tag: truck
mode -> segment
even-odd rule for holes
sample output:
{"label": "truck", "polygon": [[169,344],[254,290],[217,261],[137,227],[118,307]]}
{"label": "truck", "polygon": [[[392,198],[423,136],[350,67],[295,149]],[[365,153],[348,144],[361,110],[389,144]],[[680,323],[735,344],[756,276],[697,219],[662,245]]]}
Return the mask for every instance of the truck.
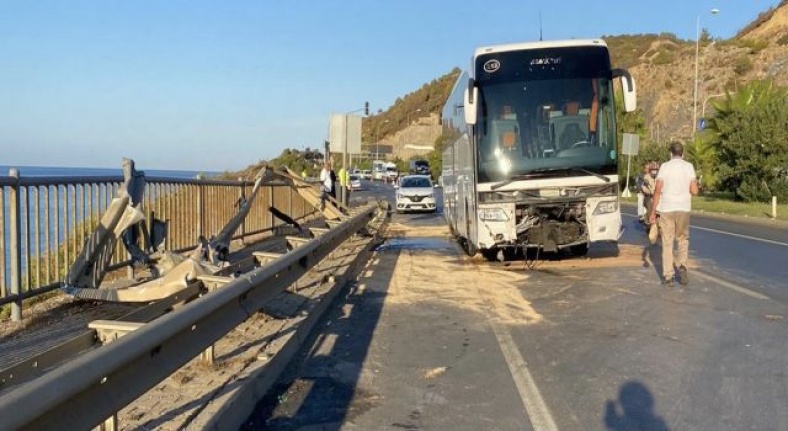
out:
{"label": "truck", "polygon": [[386,176],[386,162],[381,160],[373,160],[372,165],[372,179],[376,181],[383,181]]}
{"label": "truck", "polygon": [[503,259],[506,252],[536,250],[555,252],[565,250],[576,255],[585,255],[593,242],[617,242],[621,234],[615,94],[615,79],[619,80],[624,111],[636,110],[636,84],[627,70],[611,67],[610,52],[603,39],[581,40],[528,42],[476,48],[471,60],[471,67],[460,74],[442,111],[442,164],[441,181],[444,187],[444,215],[452,232],[469,255],[481,253],[489,259]]}
{"label": "truck", "polygon": [[431,175],[429,163],[427,160],[419,159],[409,161],[409,174],[426,175]]}

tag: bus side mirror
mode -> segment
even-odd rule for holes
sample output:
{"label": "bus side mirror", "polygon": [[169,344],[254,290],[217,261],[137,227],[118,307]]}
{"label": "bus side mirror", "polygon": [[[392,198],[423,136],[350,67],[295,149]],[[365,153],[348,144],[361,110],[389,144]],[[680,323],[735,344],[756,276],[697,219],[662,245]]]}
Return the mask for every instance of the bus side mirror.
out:
{"label": "bus side mirror", "polygon": [[637,106],[636,86],[635,81],[631,76],[627,70],[621,69],[613,69],[613,78],[620,77],[623,91],[623,103],[625,112],[632,112],[636,110]]}
{"label": "bus side mirror", "polygon": [[465,122],[468,124],[476,124],[477,120],[477,109],[478,93],[478,89],[475,85],[474,79],[470,77],[467,90],[464,93],[464,112]]}

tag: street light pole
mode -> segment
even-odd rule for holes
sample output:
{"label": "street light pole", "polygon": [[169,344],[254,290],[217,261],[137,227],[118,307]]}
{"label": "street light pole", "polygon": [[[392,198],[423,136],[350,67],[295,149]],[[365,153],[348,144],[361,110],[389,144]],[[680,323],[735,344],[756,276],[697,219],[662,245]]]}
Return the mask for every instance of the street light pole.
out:
{"label": "street light pole", "polygon": [[[697,108],[699,88],[699,61],[700,23],[700,13],[696,20],[696,42],[695,65],[694,90],[693,93],[693,121],[692,132],[693,138],[697,131]],[[708,12],[712,15],[719,13],[719,9],[714,8]]]}

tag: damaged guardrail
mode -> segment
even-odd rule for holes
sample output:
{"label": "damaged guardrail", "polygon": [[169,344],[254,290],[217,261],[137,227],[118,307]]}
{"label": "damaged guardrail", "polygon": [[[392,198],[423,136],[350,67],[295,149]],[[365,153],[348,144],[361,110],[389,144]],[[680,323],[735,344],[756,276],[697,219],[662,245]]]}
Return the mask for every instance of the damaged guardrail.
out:
{"label": "damaged guardrail", "polygon": [[87,429],[100,424],[195,357],[199,356],[226,334],[302,276],[352,235],[365,228],[378,207],[370,204],[316,238],[301,244],[282,256],[274,259],[247,273],[226,281],[223,286],[173,312],[140,327],[111,343],[90,352],[16,389],[0,398],[0,416],[6,429]]}

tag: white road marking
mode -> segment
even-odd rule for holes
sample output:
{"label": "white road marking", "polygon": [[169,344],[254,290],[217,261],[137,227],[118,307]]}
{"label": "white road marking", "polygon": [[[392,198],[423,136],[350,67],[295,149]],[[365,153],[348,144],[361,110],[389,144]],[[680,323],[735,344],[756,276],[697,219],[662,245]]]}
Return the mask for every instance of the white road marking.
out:
{"label": "white road marking", "polygon": [[494,333],[500,346],[516,386],[523,402],[525,409],[534,430],[557,431],[559,430],[548,408],[543,399],[539,390],[528,369],[527,364],[516,345],[510,333],[503,325],[492,319],[491,324]]}
{"label": "white road marking", "polygon": [[766,300],[770,300],[769,297],[749,289],[737,285],[710,275],[703,272],[698,271],[694,271],[693,274],[698,277],[717,284],[735,291],[757,299]]}
{"label": "white road marking", "polygon": [[788,247],[788,243],[755,237],[747,235],[740,234],[719,230],[710,228],[695,226],[691,226],[689,227],[696,229],[727,235],[766,243]]}
{"label": "white road marking", "polygon": [[[785,246],[788,247],[788,243],[772,240],[741,234],[710,228],[702,227],[693,225],[689,225],[691,229],[695,229],[707,231],[736,237],[758,241],[775,245]],[[622,215],[634,218],[637,218],[637,216],[625,213],[622,213]]]}

